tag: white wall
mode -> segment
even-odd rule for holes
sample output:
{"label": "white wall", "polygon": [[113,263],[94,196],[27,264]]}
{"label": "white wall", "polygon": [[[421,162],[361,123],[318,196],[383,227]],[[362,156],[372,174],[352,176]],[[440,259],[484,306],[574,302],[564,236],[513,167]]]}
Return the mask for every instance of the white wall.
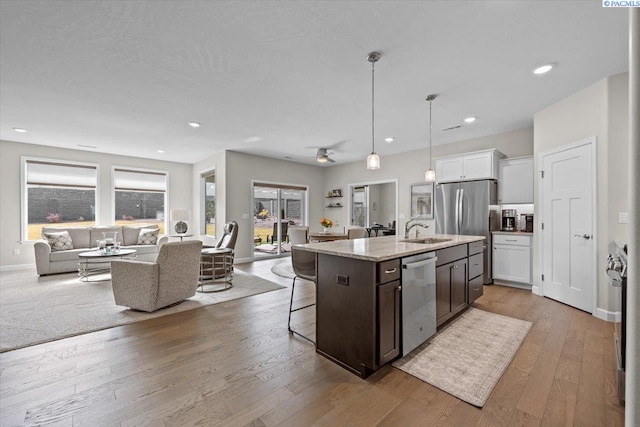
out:
{"label": "white wall", "polygon": [[[33,243],[21,243],[21,208],[21,156],[39,157],[53,159],[97,163],[100,169],[99,184],[99,217],[100,225],[112,224],[111,171],[113,165],[163,170],[169,172],[169,186],[168,209],[182,209],[192,205],[192,165],[186,164],[151,160],[147,159],[98,153],[79,150],[74,150],[5,141],[0,141],[0,171],[1,175],[0,194],[0,234],[2,241],[0,248],[0,267],[34,264],[35,260],[33,248]],[[14,249],[20,249],[20,255],[13,255]]]}
{"label": "white wall", "polygon": [[[343,188],[345,192],[348,184],[398,179],[399,214],[403,214],[406,219],[400,219],[397,225],[397,230],[403,230],[405,221],[410,215],[410,184],[418,182],[424,182],[424,174],[428,165],[428,148],[403,153],[381,157],[381,169],[372,171],[366,169],[365,158],[365,152],[361,161],[332,166],[325,171],[324,183],[325,191],[334,188]],[[533,154],[533,127],[444,145],[437,145],[433,147],[433,158],[493,148],[497,148],[508,157],[519,157]],[[348,199],[345,193],[344,203],[346,207],[342,209],[325,209],[324,216],[338,220],[340,224],[347,224],[348,206]],[[435,224],[433,220],[423,221],[430,226],[427,234],[435,234]],[[391,222],[387,219],[384,224]]]}
{"label": "white wall", "polygon": [[[596,145],[597,191],[596,197],[597,209],[597,222],[594,234],[597,238],[597,307],[603,310],[610,311],[614,309],[614,293],[609,285],[604,268],[609,250],[607,245],[615,239],[628,239],[629,228],[628,224],[618,224],[618,211],[629,211],[628,180],[629,173],[627,160],[629,151],[628,138],[628,72],[602,80],[574,94],[539,112],[534,115],[534,160],[536,172],[540,169],[538,162],[540,154],[554,148],[595,136],[597,141]],[[538,249],[540,244],[540,234],[534,234],[534,285],[539,286],[541,273]],[[536,230],[540,227],[541,218],[540,179],[536,178],[534,188]]]}

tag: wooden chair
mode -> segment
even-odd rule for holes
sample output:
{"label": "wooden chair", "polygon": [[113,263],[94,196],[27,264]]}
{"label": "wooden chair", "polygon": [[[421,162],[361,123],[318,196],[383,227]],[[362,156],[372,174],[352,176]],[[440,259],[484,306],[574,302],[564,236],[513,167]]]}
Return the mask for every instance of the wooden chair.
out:
{"label": "wooden chair", "polygon": [[267,243],[270,243],[275,244],[276,241],[280,241],[282,243],[287,242],[289,241],[288,232],[288,223],[286,222],[282,222],[281,225],[283,239],[277,237],[278,229],[278,224],[276,223],[273,224],[273,231],[271,235],[272,236],[267,235]]}

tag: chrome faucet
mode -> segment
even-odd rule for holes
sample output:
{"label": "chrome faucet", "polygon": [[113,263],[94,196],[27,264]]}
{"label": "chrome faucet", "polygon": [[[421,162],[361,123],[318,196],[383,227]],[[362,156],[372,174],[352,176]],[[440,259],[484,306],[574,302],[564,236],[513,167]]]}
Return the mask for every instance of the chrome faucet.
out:
{"label": "chrome faucet", "polygon": [[[411,221],[416,221],[418,220],[413,218],[411,219],[405,223],[405,230],[404,237],[405,239],[409,237],[409,233],[412,228],[417,227],[428,228],[429,226],[422,223],[416,222],[410,225]],[[416,239],[418,236],[418,230],[416,230]]]}

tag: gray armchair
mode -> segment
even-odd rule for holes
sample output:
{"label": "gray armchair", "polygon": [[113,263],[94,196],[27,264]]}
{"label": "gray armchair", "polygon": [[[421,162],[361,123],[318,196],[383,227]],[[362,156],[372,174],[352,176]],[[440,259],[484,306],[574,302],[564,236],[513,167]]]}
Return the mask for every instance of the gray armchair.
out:
{"label": "gray armchair", "polygon": [[151,312],[180,302],[195,295],[198,284],[202,245],[201,241],[170,242],[161,246],[155,263],[126,260],[114,260],[111,264],[113,294],[117,305],[129,307],[136,310]]}
{"label": "gray armchair", "polygon": [[235,245],[237,240],[238,230],[238,225],[236,221],[232,221],[224,224],[223,230],[223,234],[219,240],[216,243],[215,248],[224,248],[235,249]]}

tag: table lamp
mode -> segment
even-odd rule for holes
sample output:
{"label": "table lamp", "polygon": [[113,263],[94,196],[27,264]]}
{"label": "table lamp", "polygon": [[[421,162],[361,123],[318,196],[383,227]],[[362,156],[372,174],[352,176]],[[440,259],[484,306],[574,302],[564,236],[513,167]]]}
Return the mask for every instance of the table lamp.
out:
{"label": "table lamp", "polygon": [[174,230],[175,230],[177,234],[185,234],[188,229],[188,225],[185,221],[189,221],[191,218],[191,214],[190,210],[171,210],[170,217],[171,221],[177,221],[174,226]]}

